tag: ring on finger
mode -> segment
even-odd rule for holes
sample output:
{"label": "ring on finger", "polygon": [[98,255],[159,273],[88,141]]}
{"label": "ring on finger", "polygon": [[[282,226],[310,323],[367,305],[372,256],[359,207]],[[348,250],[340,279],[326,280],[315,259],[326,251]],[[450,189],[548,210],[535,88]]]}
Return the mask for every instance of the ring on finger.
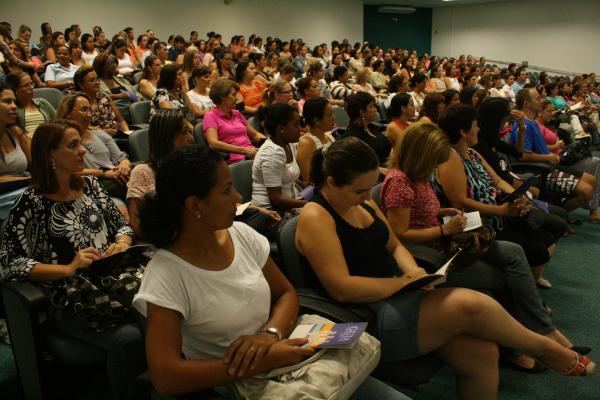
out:
{"label": "ring on finger", "polygon": [[252,351],[253,352],[257,351],[256,350],[254,347],[250,347],[252,348],[249,348],[248,352]]}

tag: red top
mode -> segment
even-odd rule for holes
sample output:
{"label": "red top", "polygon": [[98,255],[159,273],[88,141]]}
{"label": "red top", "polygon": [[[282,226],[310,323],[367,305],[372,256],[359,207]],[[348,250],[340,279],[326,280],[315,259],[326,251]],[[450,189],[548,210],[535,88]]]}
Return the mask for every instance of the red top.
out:
{"label": "red top", "polygon": [[[404,172],[396,168],[392,168],[388,172],[383,183],[381,194],[381,209],[387,216],[387,210],[391,208],[410,208],[409,229],[418,229],[439,226],[438,216],[440,209],[440,204],[438,199],[429,182],[415,183],[410,180]],[[443,244],[437,240],[428,245],[439,250],[443,250]]]}

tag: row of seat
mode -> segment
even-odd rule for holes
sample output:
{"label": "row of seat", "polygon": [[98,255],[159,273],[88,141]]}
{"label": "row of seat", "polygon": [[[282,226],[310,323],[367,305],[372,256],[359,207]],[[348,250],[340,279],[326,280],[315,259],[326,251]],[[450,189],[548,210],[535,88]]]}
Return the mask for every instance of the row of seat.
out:
{"label": "row of seat", "polygon": [[[150,114],[151,102],[146,100],[144,101],[140,101],[133,103],[129,106],[119,108],[122,114],[129,124],[139,128],[148,126],[150,118]],[[34,98],[43,98],[46,100],[57,110],[61,101],[64,96],[63,92],[55,88],[46,87],[44,88],[38,88],[34,89]]]}
{"label": "row of seat", "polygon": [[[103,363],[105,355],[103,350],[62,334],[41,321],[40,316],[48,310],[47,300],[37,286],[27,282],[2,282],[0,286],[2,297],[6,306],[7,318],[13,344],[13,351],[26,399],[43,399],[42,380],[44,363],[42,359],[43,350],[48,350],[55,357],[72,366],[87,366]],[[375,325],[375,315],[367,306],[341,304],[334,301],[325,293],[314,277],[312,270],[305,259],[297,252],[294,241],[297,218],[295,217],[285,223],[279,231],[276,244],[278,262],[283,272],[297,289],[302,312],[317,313],[335,321],[342,322],[369,321],[371,333]],[[427,381],[443,365],[436,356],[428,355],[412,361],[392,365],[384,364],[377,369],[376,374],[382,379],[402,386],[413,386]],[[233,185],[242,196],[244,202],[250,201],[252,193],[252,160],[245,160],[230,166]],[[420,254],[417,248],[415,255],[419,262],[441,265],[443,258],[430,249],[423,248]],[[146,393],[152,388],[147,374],[142,374],[136,383],[137,390]],[[372,195],[375,199],[379,198],[380,185],[373,189]],[[201,125],[195,127],[196,137],[202,136]],[[142,318],[139,325],[143,328],[144,322]]]}

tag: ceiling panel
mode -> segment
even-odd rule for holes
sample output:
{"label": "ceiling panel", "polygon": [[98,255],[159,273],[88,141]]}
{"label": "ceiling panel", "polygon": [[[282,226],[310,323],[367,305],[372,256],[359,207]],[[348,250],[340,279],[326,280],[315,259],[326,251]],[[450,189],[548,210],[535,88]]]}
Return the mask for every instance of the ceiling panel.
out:
{"label": "ceiling panel", "polygon": [[511,1],[509,0],[453,0],[449,1],[439,0],[363,0],[363,3],[367,5],[387,5],[408,6],[430,8],[442,7],[477,4],[506,1]]}

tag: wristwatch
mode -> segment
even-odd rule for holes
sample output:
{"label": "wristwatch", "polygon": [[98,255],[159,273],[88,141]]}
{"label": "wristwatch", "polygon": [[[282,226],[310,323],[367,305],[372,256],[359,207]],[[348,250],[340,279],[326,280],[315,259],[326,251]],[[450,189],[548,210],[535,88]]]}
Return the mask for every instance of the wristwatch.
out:
{"label": "wristwatch", "polygon": [[277,337],[279,341],[282,340],[282,334],[280,330],[274,327],[268,327],[262,330],[264,332],[277,336]]}

